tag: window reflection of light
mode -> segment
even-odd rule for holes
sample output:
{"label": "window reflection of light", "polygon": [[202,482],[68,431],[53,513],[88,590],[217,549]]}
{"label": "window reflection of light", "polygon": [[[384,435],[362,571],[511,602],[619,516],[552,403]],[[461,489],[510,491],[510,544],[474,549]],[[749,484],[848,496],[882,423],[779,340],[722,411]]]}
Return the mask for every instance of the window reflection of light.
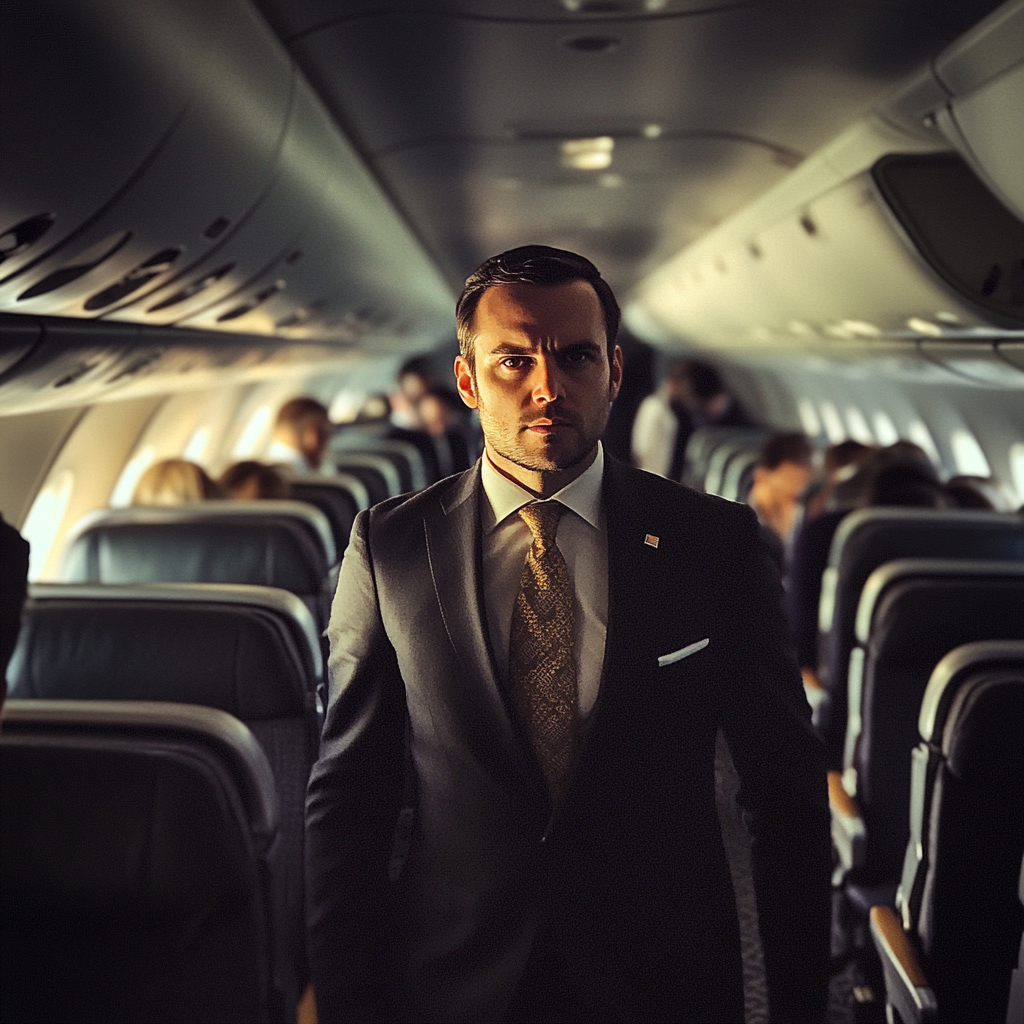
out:
{"label": "window reflection of light", "polygon": [[899,439],[899,433],[895,425],[892,420],[886,412],[879,410],[874,413],[873,422],[875,436],[879,444],[883,446],[888,446],[896,443]]}
{"label": "window reflection of light", "polygon": [[805,397],[798,400],[798,413],[805,433],[814,438],[819,436],[822,431],[822,426],[812,401]]}
{"label": "window reflection of light", "polygon": [[875,439],[870,427],[861,409],[854,405],[848,405],[845,411],[846,419],[850,437],[863,444],[870,445],[874,443]]}
{"label": "window reflection of light", "polygon": [[908,436],[910,440],[922,448],[934,464],[941,465],[941,459],[934,441],[926,425],[920,420],[915,420],[908,426]]}
{"label": "window reflection of light", "polygon": [[1017,497],[1018,504],[1024,505],[1024,442],[1016,442],[1010,446],[1009,457],[1010,470]]}
{"label": "window reflection of light", "polygon": [[965,428],[959,428],[952,431],[950,437],[950,442],[958,472],[964,475],[987,477],[991,476],[991,468],[985,455],[979,443],[972,433]]}
{"label": "window reflection of light", "polygon": [[125,466],[112,492],[109,503],[113,507],[124,507],[130,504],[136,487],[140,479],[145,472],[155,461],[155,448],[151,445],[144,445]]}
{"label": "window reflection of light", "polygon": [[204,427],[200,427],[193,434],[189,440],[183,452],[182,458],[194,462],[202,462],[210,436],[209,428]]}
{"label": "window reflection of light", "polygon": [[38,493],[32,505],[21,531],[30,545],[29,580],[33,582],[39,580],[69,503],[74,485],[74,477],[70,470],[63,470]]}
{"label": "window reflection of light", "polygon": [[252,416],[236,442],[232,452],[233,458],[243,458],[256,453],[270,425],[272,411],[270,405],[263,405],[258,408]]}
{"label": "window reflection of light", "polygon": [[820,403],[821,418],[830,443],[835,444],[842,442],[847,438],[847,433],[836,406],[831,401],[824,401]]}

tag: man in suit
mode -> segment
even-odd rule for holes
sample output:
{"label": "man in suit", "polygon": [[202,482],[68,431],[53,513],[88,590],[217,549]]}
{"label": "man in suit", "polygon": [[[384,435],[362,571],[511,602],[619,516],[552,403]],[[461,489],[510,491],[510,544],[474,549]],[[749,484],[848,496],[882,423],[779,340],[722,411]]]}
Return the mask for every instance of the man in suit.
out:
{"label": "man in suit", "polygon": [[742,781],[740,799],[749,815],[758,910],[773,1020],[820,1021],[824,1015],[828,951],[829,838],[824,769],[781,610],[781,589],[749,509],[692,491],[604,456],[599,440],[621,380],[622,358],[615,341],[620,313],[610,290],[590,261],[561,250],[529,245],[488,260],[468,281],[457,310],[461,354],[455,362],[458,392],[479,414],[487,449],[475,467],[411,497],[392,499],[358,516],[344,561],[329,629],[331,689],[319,761],[310,780],[307,807],[307,872],[310,957],[321,1024],[344,1020],[457,1021],[742,1021],[743,995],[737,911],[715,805],[715,736],[723,730]]}

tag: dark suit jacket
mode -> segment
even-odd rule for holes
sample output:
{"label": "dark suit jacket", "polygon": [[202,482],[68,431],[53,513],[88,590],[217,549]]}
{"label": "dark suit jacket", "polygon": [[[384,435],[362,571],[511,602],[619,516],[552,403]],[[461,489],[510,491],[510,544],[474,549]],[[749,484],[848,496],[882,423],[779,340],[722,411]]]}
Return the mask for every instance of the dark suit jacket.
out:
{"label": "dark suit jacket", "polygon": [[[604,483],[609,552],[609,624],[601,689],[581,743],[577,769],[563,806],[552,813],[541,772],[496,677],[484,624],[479,531],[480,467],[412,496],[388,501],[359,516],[343,566],[329,631],[331,688],[320,759],[310,781],[307,808],[307,873],[310,956],[321,1022],[362,1019],[473,1021],[522,1020],[741,1021],[743,1010],[737,912],[715,807],[715,734],[723,729],[742,781],[740,798],[750,816],[757,898],[774,1019],[820,1021],[824,1015],[828,949],[829,832],[822,751],[812,729],[781,609],[781,589],[749,508],[693,492],[608,458]],[[407,715],[418,796],[411,851],[399,882],[390,884],[386,875],[402,790]],[[706,637],[705,649],[663,668],[657,659]]]}

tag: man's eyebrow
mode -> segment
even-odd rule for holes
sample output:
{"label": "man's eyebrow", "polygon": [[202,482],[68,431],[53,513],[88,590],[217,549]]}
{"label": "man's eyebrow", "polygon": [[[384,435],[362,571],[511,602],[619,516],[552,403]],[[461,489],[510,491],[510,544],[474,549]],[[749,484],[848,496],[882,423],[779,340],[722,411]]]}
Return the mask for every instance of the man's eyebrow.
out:
{"label": "man's eyebrow", "polygon": [[508,341],[500,343],[492,349],[488,350],[487,355],[520,355],[534,352],[534,346],[527,344],[518,344]]}

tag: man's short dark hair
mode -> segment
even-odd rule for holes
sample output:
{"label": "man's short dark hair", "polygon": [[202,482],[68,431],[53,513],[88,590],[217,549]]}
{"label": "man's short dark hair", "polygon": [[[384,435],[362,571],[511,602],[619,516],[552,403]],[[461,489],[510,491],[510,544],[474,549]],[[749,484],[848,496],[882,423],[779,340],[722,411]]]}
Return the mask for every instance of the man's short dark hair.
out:
{"label": "man's short dark hair", "polygon": [[288,401],[280,408],[275,423],[276,427],[288,426],[298,433],[311,423],[316,424],[329,420],[327,408],[321,403],[309,397],[297,397]]}
{"label": "man's short dark hair", "polygon": [[602,308],[605,324],[609,359],[613,351],[621,317],[619,306],[609,286],[593,263],[578,254],[544,245],[529,245],[512,249],[488,259],[467,279],[456,308],[457,332],[461,355],[473,364],[473,321],[481,296],[488,288],[498,285],[526,283],[542,286],[557,286],[580,280],[586,281],[594,288]]}
{"label": "man's short dark hair", "polygon": [[791,463],[802,466],[810,466],[813,458],[813,447],[808,437],[801,432],[785,432],[775,434],[768,438],[761,447],[757,465],[768,470],[774,470],[784,463]]}
{"label": "man's short dark hair", "polygon": [[721,375],[715,367],[707,363],[691,359],[688,364],[688,376],[691,390],[694,396],[700,399],[710,399],[726,391]]}

